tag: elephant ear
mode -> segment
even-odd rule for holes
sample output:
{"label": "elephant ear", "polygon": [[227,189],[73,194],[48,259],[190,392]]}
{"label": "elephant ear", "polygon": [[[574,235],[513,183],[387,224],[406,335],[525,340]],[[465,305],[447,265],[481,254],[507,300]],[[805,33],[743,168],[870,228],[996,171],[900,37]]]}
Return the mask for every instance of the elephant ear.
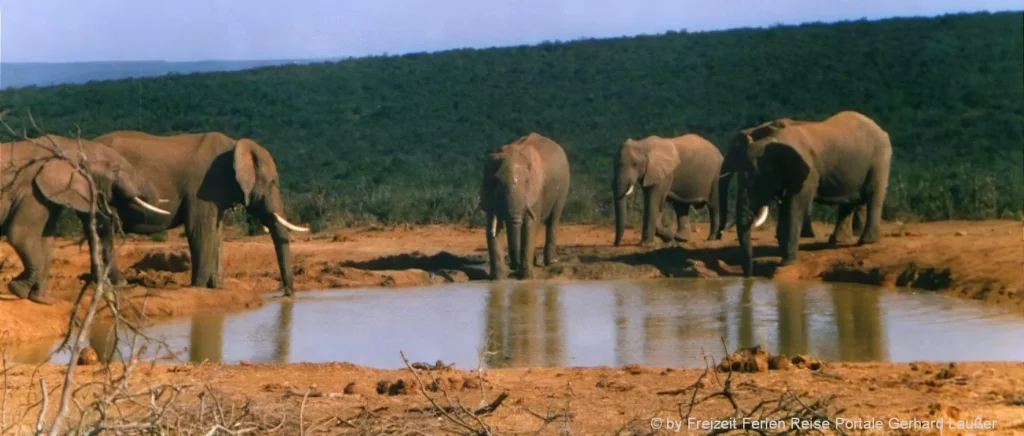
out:
{"label": "elephant ear", "polygon": [[53,159],[43,165],[35,178],[35,184],[42,194],[51,201],[73,209],[79,212],[89,212],[92,202],[92,198],[88,180],[81,174],[68,161]]}
{"label": "elephant ear", "polygon": [[247,140],[240,140],[235,143],[233,164],[236,178],[243,193],[244,205],[249,207],[251,194],[255,187],[256,181],[256,165],[253,151],[252,142]]}
{"label": "elephant ear", "polygon": [[746,150],[753,141],[745,132],[738,132],[729,143],[729,147],[724,157],[720,170],[720,176],[728,175],[740,170],[743,163],[747,157]]}
{"label": "elephant ear", "polygon": [[647,154],[647,160],[643,183],[642,187],[648,187],[653,185],[662,183],[670,179],[673,173],[679,164],[679,154],[675,144],[667,140],[661,140],[651,144],[650,148]]}
{"label": "elephant ear", "polygon": [[773,177],[777,177],[786,191],[794,193],[801,192],[804,184],[810,175],[811,169],[808,158],[793,145],[774,139],[766,144],[760,160],[771,162],[771,167],[774,172]]}

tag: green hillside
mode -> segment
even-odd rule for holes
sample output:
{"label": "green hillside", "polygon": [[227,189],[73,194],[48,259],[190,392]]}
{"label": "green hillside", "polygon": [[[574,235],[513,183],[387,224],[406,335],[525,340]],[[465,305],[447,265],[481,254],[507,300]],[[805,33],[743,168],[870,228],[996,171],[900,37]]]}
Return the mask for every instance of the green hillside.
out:
{"label": "green hillside", "polygon": [[[1024,90],[1022,12],[966,14],[929,18],[864,21],[699,33],[673,32],[661,35],[347,60],[338,62],[12,90],[0,93],[0,106],[14,109],[7,121],[17,124],[28,107],[50,132],[65,133],[78,123],[88,138],[116,129],[138,129],[160,134],[217,130],[236,137],[250,137],[267,146],[279,162],[291,212],[300,221],[340,224],[366,220],[419,223],[482,220],[476,206],[483,152],[533,130],[553,138],[566,148],[573,166],[573,183],[567,221],[610,221],[611,156],[624,138],[697,132],[724,148],[726,138],[738,129],[779,117],[819,119],[846,108],[862,111],[889,131],[895,148],[886,217],[908,219],[1018,217],[1024,205]],[[822,207],[814,212],[832,217],[832,209]]]}

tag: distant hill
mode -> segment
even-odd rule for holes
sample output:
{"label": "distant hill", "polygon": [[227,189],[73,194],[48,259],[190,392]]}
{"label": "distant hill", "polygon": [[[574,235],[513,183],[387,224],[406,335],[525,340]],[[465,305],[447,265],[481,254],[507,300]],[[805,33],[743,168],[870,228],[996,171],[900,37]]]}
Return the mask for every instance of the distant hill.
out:
{"label": "distant hill", "polygon": [[[481,222],[477,207],[481,160],[485,151],[532,131],[550,136],[567,148],[573,171],[567,221],[602,222],[612,217],[610,185],[613,153],[624,138],[697,132],[723,148],[734,131],[774,118],[821,119],[843,109],[861,110],[891,134],[895,153],[885,214],[888,219],[925,219],[1019,217],[1024,203],[1024,13],[1018,11],[804,25],[697,33],[675,32],[659,35],[345,60],[327,63],[252,68],[246,71],[206,73],[0,91],[0,106],[14,109],[8,121],[23,124],[26,107],[52,132],[68,132],[78,123],[89,138],[117,129],[138,129],[160,134],[217,130],[235,137],[250,137],[270,148],[279,164],[291,214],[305,222],[352,222],[366,219],[391,222]],[[817,207],[816,215],[834,217],[833,208]]]}
{"label": "distant hill", "polygon": [[257,67],[281,65],[297,63],[321,62],[325,60],[255,60],[251,61],[205,61],[183,62],[148,61],[74,62],[64,63],[30,63],[4,62],[0,63],[0,89],[15,88],[29,86],[45,86],[63,84],[79,84],[97,80],[112,80],[139,77],[152,77],[173,73],[184,74],[189,73],[244,70]]}

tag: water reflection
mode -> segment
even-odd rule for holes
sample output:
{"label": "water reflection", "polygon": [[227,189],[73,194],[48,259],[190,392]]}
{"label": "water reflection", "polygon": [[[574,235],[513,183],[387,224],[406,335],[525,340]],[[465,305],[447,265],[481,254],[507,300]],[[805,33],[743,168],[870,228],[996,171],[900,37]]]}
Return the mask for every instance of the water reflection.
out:
{"label": "water reflection", "polygon": [[[484,362],[487,367],[623,365],[629,363],[681,366],[703,366],[705,354],[720,358],[723,339],[730,349],[758,345],[787,355],[812,354],[826,360],[952,360],[957,359],[1024,360],[1024,317],[1000,308],[930,293],[891,292],[869,287],[742,280],[679,280],[564,283],[516,282],[453,285],[401,290],[374,289],[327,291],[302,295],[294,301],[273,302],[257,310],[234,314],[205,315],[153,325],[146,334],[166,340],[172,350],[188,349],[179,357],[193,361],[236,362],[243,359],[255,362],[342,361],[381,367],[401,367],[400,349],[412,360],[453,362],[464,368],[476,367],[481,346],[487,345]],[[98,327],[88,337],[101,356],[110,356],[129,345],[130,335],[115,347],[110,330]],[[20,362],[41,362],[55,343],[16,348],[11,357]],[[924,335],[943,338],[942,347],[918,341]]]}

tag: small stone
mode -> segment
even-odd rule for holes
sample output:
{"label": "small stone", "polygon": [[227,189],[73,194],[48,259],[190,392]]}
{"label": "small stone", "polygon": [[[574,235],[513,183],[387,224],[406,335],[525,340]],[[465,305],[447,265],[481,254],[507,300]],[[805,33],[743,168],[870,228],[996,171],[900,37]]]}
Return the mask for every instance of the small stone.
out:
{"label": "small stone", "polygon": [[958,231],[953,234],[956,236],[966,236],[967,234],[966,232],[962,231]]}
{"label": "small stone", "polygon": [[98,363],[99,359],[98,354],[94,348],[90,347],[87,347],[81,351],[77,363],[80,365],[92,365]]}

